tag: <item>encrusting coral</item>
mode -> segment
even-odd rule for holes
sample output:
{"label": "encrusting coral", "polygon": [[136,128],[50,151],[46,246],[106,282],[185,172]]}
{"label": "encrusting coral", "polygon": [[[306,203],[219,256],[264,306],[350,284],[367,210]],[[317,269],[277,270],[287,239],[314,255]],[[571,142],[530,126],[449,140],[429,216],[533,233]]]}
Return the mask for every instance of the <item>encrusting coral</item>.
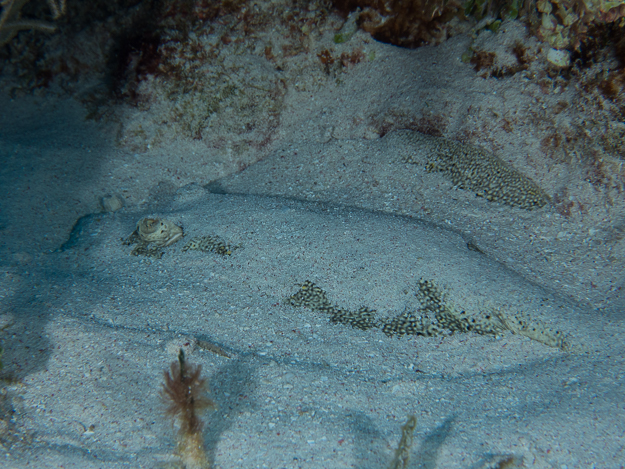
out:
{"label": "encrusting coral", "polygon": [[334,6],[344,14],[361,9],[357,22],[362,29],[370,33],[376,40],[404,47],[412,48],[444,41],[447,37],[448,23],[462,12],[462,6],[460,1],[437,0],[433,1],[421,0],[391,0],[387,1],[369,0],[334,0]]}
{"label": "encrusting coral", "polygon": [[581,44],[590,36],[589,27],[611,23],[625,17],[625,0],[469,0],[463,1],[449,0],[435,0],[431,1],[419,0],[333,0],[334,6],[345,15],[361,10],[358,14],[357,24],[364,30],[368,32],[377,40],[405,47],[415,47],[442,42],[456,29],[462,31],[458,26],[461,20],[472,19],[479,22],[478,28],[484,24],[495,32],[503,20],[521,18],[531,24],[536,35],[555,49],[579,49]]}
{"label": "encrusting coral", "polygon": [[172,363],[169,371],[164,372],[165,381],[161,395],[163,399],[168,405],[166,414],[178,421],[179,425],[177,450],[185,469],[208,469],[210,465],[205,452],[203,440],[203,423],[198,414],[207,409],[216,408],[215,404],[206,394],[208,390],[206,379],[201,377],[201,367],[186,363],[184,352],[180,349],[177,362]]}
{"label": "encrusting coral", "polygon": [[537,10],[541,13],[538,31],[538,36],[554,48],[559,49],[571,48],[578,49],[587,36],[590,26],[594,24],[611,23],[625,17],[625,0],[537,0],[536,5]]}

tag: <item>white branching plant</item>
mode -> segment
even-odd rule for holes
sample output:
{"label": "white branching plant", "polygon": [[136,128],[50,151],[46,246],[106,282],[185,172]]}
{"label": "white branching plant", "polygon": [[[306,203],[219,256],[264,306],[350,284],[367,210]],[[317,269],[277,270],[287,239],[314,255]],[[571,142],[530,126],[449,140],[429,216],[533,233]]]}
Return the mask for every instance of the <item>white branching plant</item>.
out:
{"label": "white branching plant", "polygon": [[[30,0],[0,0],[0,5],[2,8],[0,15],[0,47],[12,40],[19,31],[26,30],[36,30],[51,33],[56,30],[56,26],[52,23],[45,21],[34,19],[21,19],[21,8]],[[57,20],[66,13],[66,0],[46,0],[50,9],[53,20]]]}

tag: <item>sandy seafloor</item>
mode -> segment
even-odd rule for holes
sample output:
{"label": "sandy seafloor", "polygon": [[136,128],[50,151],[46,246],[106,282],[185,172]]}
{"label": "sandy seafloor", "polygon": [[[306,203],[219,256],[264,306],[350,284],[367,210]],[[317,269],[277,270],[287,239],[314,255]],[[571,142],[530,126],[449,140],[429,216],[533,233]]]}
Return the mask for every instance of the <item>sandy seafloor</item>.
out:
{"label": "sandy seafloor", "polygon": [[[0,118],[2,267],[3,389],[2,468],[69,468],[166,467],[174,462],[176,428],[166,416],[159,394],[164,372],[183,346],[189,362],[202,365],[218,409],[205,415],[205,446],[214,468],[387,468],[408,415],[417,416],[410,468],[473,468],[490,467],[571,468],[620,468],[625,464],[625,412],[622,242],[610,233],[621,231],[623,194],[610,193],[610,204],[569,174],[555,171],[538,180],[549,191],[565,178],[588,211],[565,219],[552,206],[530,212],[489,203],[397,159],[405,149],[392,133],[377,139],[356,118],[383,108],[393,90],[386,86],[388,62],[401,63],[396,77],[428,75],[394,96],[403,102],[417,102],[424,93],[458,104],[449,117],[460,129],[468,105],[506,94],[511,108],[525,106],[517,82],[477,80],[458,58],[466,46],[461,37],[437,47],[412,52],[378,44],[380,61],[354,72],[345,88],[328,86],[314,93],[292,93],[271,152],[257,164],[219,180],[210,171],[211,151],[194,142],[176,142],[138,154],[116,144],[112,128],[85,120],[82,108],[71,101],[37,98],[3,99]],[[509,332],[497,338],[468,334],[428,338],[418,337],[388,338],[380,330],[362,331],[331,323],[323,315],[283,303],[307,279],[324,288],[333,303],[351,309],[368,305],[382,316],[397,314],[414,305],[414,287],[420,278],[432,279],[448,291],[451,299],[469,310],[489,306],[525,313],[539,324],[565,332],[573,350],[563,351]],[[184,227],[186,238],[166,249],[161,260],[137,257],[122,243],[143,216],[162,216]],[[213,234],[242,247],[226,257],[181,249],[189,238]],[[528,123],[501,143],[504,152],[525,141],[524,151],[538,152]],[[115,213],[100,213],[98,198],[108,193],[122,193],[127,206]],[[211,353],[205,343],[220,346],[231,358]],[[440,67],[448,67],[449,81],[439,82]]]}

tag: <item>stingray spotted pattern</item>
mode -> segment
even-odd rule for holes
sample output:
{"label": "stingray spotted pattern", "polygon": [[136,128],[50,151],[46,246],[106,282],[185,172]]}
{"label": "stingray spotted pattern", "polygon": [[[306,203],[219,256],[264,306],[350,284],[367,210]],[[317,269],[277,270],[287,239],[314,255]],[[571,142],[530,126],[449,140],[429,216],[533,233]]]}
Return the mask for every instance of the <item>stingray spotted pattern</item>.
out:
{"label": "stingray spotted pattern", "polygon": [[395,317],[376,320],[375,315],[376,311],[363,306],[357,311],[350,311],[332,304],[323,290],[310,281],[300,284],[300,290],[295,294],[286,298],[285,302],[295,307],[304,307],[330,316],[330,322],[344,324],[363,330],[379,328],[388,336],[396,336],[412,335],[430,337],[448,334],[473,332],[477,334],[496,336],[506,331],[525,336],[549,346],[566,351],[571,349],[567,340],[561,332],[553,330],[519,315],[508,316],[498,311],[471,316],[446,300],[444,294],[433,281],[422,279],[417,284],[416,296],[421,306],[421,315],[411,311],[407,311]]}
{"label": "stingray spotted pattern", "polygon": [[[138,255],[160,259],[164,253],[162,248],[172,245],[184,236],[183,229],[169,220],[157,218],[143,218],[138,222],[135,230],[128,238],[123,241],[123,245],[129,245],[136,244],[131,254],[138,256]],[[196,250],[198,251],[215,253],[224,256],[230,256],[234,250],[241,248],[241,245],[231,245],[227,243],[218,236],[203,236],[194,238],[187,243],[182,249],[183,252]]]}
{"label": "stingray spotted pattern", "polygon": [[210,252],[225,256],[225,255],[230,256],[234,250],[241,248],[241,245],[231,245],[227,243],[218,236],[205,236],[194,238],[190,241],[182,248],[183,252],[190,250],[195,250],[203,252]]}
{"label": "stingray spotted pattern", "polygon": [[160,259],[163,254],[162,248],[169,246],[173,244],[183,237],[183,229],[169,220],[157,218],[142,218],[137,224],[135,229],[128,238],[123,241],[123,245],[131,245],[136,244],[131,253],[137,256],[141,255]]}
{"label": "stingray spotted pattern", "polygon": [[[427,153],[426,170],[430,172],[440,172],[459,188],[474,191],[477,195],[485,198],[489,201],[495,202],[522,209],[531,210],[543,207],[549,202],[549,196],[534,181],[519,172],[491,153],[479,147],[465,144],[439,137],[435,137],[412,131],[404,132],[404,139],[411,146]],[[405,158],[405,162],[422,165],[423,161],[414,154],[408,154]]]}

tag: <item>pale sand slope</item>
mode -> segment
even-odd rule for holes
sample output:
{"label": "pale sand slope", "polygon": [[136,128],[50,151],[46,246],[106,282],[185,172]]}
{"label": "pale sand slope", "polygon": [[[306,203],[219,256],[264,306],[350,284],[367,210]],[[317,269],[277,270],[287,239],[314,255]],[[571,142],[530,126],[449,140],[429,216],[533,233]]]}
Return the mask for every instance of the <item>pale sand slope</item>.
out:
{"label": "pale sand slope", "polygon": [[[418,416],[412,467],[474,468],[513,454],[530,467],[618,467],[623,461],[623,299],[623,194],[615,187],[603,190],[585,181],[582,169],[548,160],[539,143],[548,132],[561,130],[582,111],[571,106],[553,116],[558,101],[579,99],[574,88],[548,92],[521,77],[483,80],[459,59],[471,42],[460,37],[435,48],[407,51],[371,42],[376,60],[360,64],[320,87],[290,92],[269,157],[237,176],[213,181],[224,173],[213,166],[225,156],[199,142],[177,141],[138,155],[115,147],[116,130],[85,123],[81,110],[67,102],[22,100],[0,103],[2,311],[4,376],[17,379],[2,402],[0,443],[8,450],[2,467],[154,467],[174,453],[175,428],[164,418],[158,394],[163,370],[175,359],[178,344],[191,348],[195,338],[217,343],[232,354],[231,360],[201,350],[189,351],[189,361],[203,365],[220,410],[208,416],[206,445],[216,468],[387,467],[408,413]],[[524,337],[505,334],[499,339],[470,334],[433,338],[388,338],[379,331],[365,332],[327,322],[327,317],[280,303],[308,278],[323,287],[336,305],[354,309],[364,304],[390,316],[416,304],[412,291],[421,276],[434,279],[449,290],[451,299],[470,312],[483,305],[527,312],[533,319],[567,332],[576,351],[567,354]],[[552,195],[557,192],[585,207],[565,217],[553,206],[530,212],[492,204],[455,188],[440,175],[400,161],[407,148],[395,132],[377,140],[377,132],[437,116],[443,119],[442,133],[450,139],[467,134],[531,176]],[[189,237],[212,233],[245,247],[227,258],[181,250],[183,243],[175,244],[160,261],[135,258],[121,242],[143,215],[165,216],[183,225]],[[129,206],[118,213],[84,218],[66,251],[49,253],[65,243],[77,218],[98,211],[98,196],[120,192]],[[199,187],[210,182],[209,191],[289,196],[282,200],[212,194]],[[332,206],[310,206],[291,199],[327,200]],[[418,221],[419,217],[457,230],[451,233]],[[526,280],[496,263],[495,259],[525,276]],[[376,211],[414,216],[396,219]],[[511,120],[512,133],[502,127],[504,117]],[[486,254],[467,250],[470,242]]]}
{"label": "pale sand slope", "polygon": [[[384,468],[389,464],[407,414],[417,415],[412,467],[471,468],[512,455],[529,467],[616,467],[623,458],[623,328],[523,278],[485,256],[467,249],[465,240],[457,234],[412,219],[281,199],[211,194],[193,184],[178,191],[173,200],[143,208],[90,217],[65,251],[49,254],[14,283],[9,300],[17,340],[7,340],[7,369],[29,371],[12,391],[21,397],[14,430],[33,442],[17,445],[2,467],[156,467],[174,452],[174,428],[164,417],[158,394],[163,370],[174,360],[179,344],[187,347],[189,361],[202,365],[220,409],[208,415],[205,443],[216,468]],[[333,303],[353,310],[364,304],[392,316],[414,305],[413,289],[420,277],[432,279],[449,291],[450,299],[470,311],[485,304],[525,313],[566,333],[576,352],[566,353],[520,336],[505,334],[499,339],[469,334],[430,338],[388,338],[379,331],[362,331],[328,322],[322,315],[282,303],[297,290],[296,283],[311,280],[324,288]],[[188,238],[168,248],[160,261],[130,255],[132,247],[121,245],[139,218],[156,213],[184,226]],[[217,234],[230,243],[243,245],[229,257],[181,249],[191,237]],[[197,339],[217,344],[232,355],[229,359],[192,346]],[[44,354],[29,359],[28,340]]]}
{"label": "pale sand slope", "polygon": [[[4,232],[15,235],[8,252],[16,260],[60,246],[78,217],[99,210],[98,198],[107,193],[121,193],[130,207],[190,183],[212,184],[211,190],[287,196],[291,198],[330,202],[422,218],[463,232],[479,249],[533,281],[549,286],[589,306],[620,315],[625,306],[625,170],[615,151],[607,155],[605,139],[609,136],[621,147],[623,126],[614,116],[614,106],[598,90],[584,83],[611,63],[601,64],[569,82],[548,76],[542,45],[518,22],[506,22],[498,35],[483,31],[476,40],[460,35],[438,46],[407,50],[375,42],[359,31],[346,45],[333,44],[333,29],[311,41],[311,50],[332,49],[334,53],[362,49],[367,60],[326,74],[315,54],[302,54],[300,68],[295,63],[284,77],[287,88],[277,128],[267,146],[244,155],[206,142],[181,138],[157,104],[121,111],[119,127],[105,129],[83,122],[84,111],[50,99],[33,106],[26,99],[0,102],[0,150],[9,157],[2,171],[8,179],[2,199],[15,222]],[[530,212],[487,203],[469,191],[458,190],[439,173],[426,173],[423,166],[403,164],[402,157],[414,150],[393,132],[405,128],[415,128],[480,145],[533,179],[554,199],[548,207]],[[470,47],[487,52],[496,51],[498,65],[518,65],[511,48],[520,40],[527,48],[530,69],[502,78],[482,77],[460,58]],[[126,138],[131,123],[164,135],[159,144],[140,154],[115,145]],[[261,162],[233,175],[240,167],[263,158]],[[134,142],[141,149],[155,142]]]}
{"label": "pale sand slope", "polygon": [[[602,98],[582,92],[580,84],[561,85],[556,79],[543,86],[520,73],[504,79],[480,78],[469,64],[462,64],[460,57],[472,43],[467,37],[456,37],[437,47],[409,51],[385,47],[377,59],[351,71],[338,86],[330,80],[324,89],[313,93],[290,93],[291,112],[285,112],[283,131],[287,138],[266,158],[245,170],[211,182],[211,191],[284,196],[297,199],[330,202],[422,218],[461,231],[484,252],[532,280],[558,290],[590,306],[620,314],[625,308],[625,174],[622,160],[607,155],[600,149],[601,135],[613,125],[622,127],[622,123],[604,121],[607,117],[589,103]],[[404,157],[421,151],[396,132],[406,128],[423,130],[483,147],[537,182],[552,199],[552,204],[532,212],[489,203],[468,190],[459,190],[440,173],[427,173],[424,165],[405,164]],[[477,40],[485,50],[497,50],[500,57],[509,57],[511,45],[522,39],[527,46],[537,48],[535,38],[523,37],[524,29],[510,23],[497,38],[499,45]],[[593,155],[608,165],[606,180],[598,182],[587,160]],[[546,144],[554,135],[565,140],[582,127],[588,135],[555,149]],[[534,63],[536,76],[547,73]]]}

